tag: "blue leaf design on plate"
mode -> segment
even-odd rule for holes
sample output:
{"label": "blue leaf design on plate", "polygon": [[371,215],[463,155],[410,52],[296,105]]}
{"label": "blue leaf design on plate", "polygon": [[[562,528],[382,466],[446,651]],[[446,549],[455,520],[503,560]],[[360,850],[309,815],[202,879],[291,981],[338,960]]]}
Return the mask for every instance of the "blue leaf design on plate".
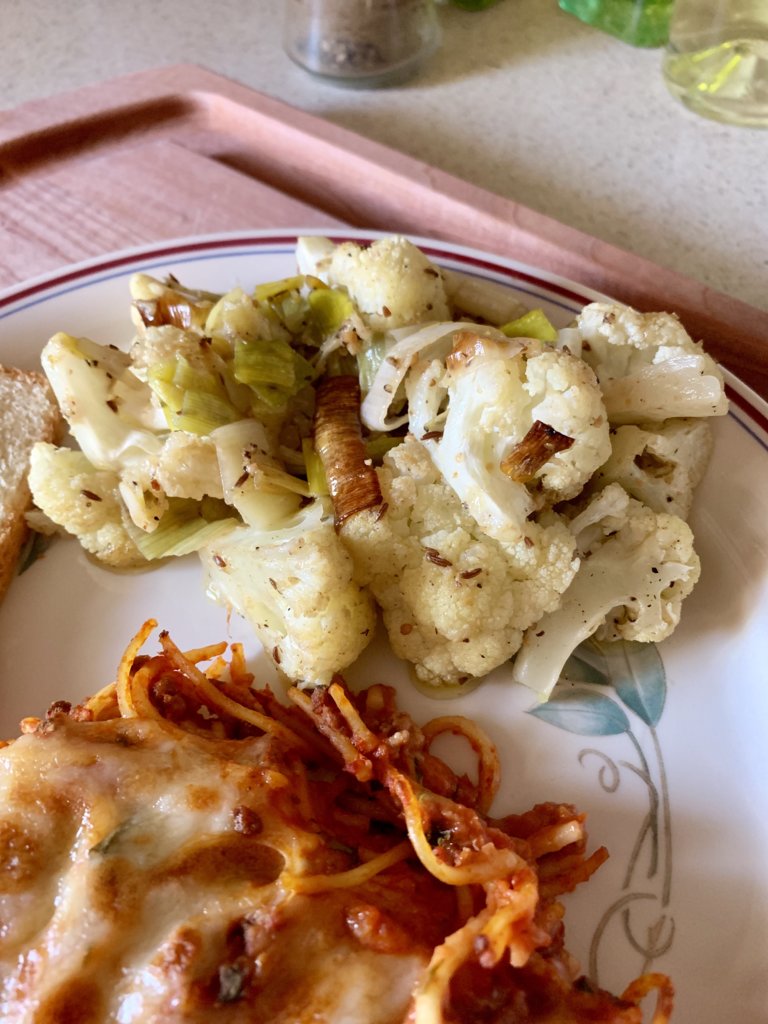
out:
{"label": "blue leaf design on plate", "polygon": [[589,639],[580,644],[569,658],[563,668],[560,678],[569,682],[587,683],[605,686],[611,685],[611,681],[607,673],[606,661],[598,645],[593,640]]}
{"label": "blue leaf design on plate", "polygon": [[639,716],[645,724],[652,727],[658,724],[664,709],[667,689],[665,672],[662,660],[654,644],[629,641],[619,641],[600,645],[605,658],[609,676],[617,694],[624,704]]}
{"label": "blue leaf design on plate", "polygon": [[604,736],[621,734],[630,731],[630,722],[620,705],[607,696],[597,692],[580,688],[576,688],[553,697],[545,703],[530,709],[528,713],[561,729],[575,734],[589,736]]}

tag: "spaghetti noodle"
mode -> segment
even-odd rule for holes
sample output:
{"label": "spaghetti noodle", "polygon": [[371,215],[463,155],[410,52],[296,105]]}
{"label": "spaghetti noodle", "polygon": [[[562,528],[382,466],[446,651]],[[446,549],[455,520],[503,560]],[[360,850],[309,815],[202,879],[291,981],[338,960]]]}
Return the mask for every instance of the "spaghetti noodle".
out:
{"label": "spaghetti noodle", "polygon": [[[339,678],[323,691],[290,691],[286,706],[268,690],[254,688],[241,648],[218,644],[184,653],[162,632],[160,653],[150,657],[138,653],[157,624],[146,623],[126,649],[114,683],[75,708],[59,704],[0,754],[8,763],[10,817],[0,823],[0,837],[13,836],[13,849],[35,851],[22,875],[42,881],[51,872],[63,895],[27,929],[0,938],[0,964],[7,967],[2,999],[4,1021],[56,1020],[28,1009],[89,998],[86,1024],[103,1020],[204,1021],[213,1006],[223,1021],[347,1021],[363,1024],[600,1021],[610,1024],[641,1024],[641,1000],[657,991],[653,1024],[667,1024],[672,1010],[672,987],[665,975],[644,975],[617,998],[580,979],[563,945],[563,894],[589,878],[607,856],[602,848],[587,857],[583,817],[567,804],[542,804],[523,814],[495,820],[488,813],[499,779],[494,747],[477,726],[459,717],[443,717],[421,729],[396,707],[393,689],[379,684],[353,695]],[[455,773],[430,751],[433,740],[445,731],[465,736],[478,757],[477,783]],[[21,804],[28,771],[48,781],[34,797],[66,852],[43,855],[36,812]],[[78,902],[78,952],[63,936],[67,909]],[[328,986],[333,965],[339,965],[341,985]],[[0,838],[0,855],[11,848]]]}

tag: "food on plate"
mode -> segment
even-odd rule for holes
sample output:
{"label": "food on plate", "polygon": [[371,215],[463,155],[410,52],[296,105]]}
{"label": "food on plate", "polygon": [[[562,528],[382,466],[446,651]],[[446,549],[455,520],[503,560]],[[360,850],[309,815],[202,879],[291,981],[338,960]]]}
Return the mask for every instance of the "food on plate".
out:
{"label": "food on plate", "polygon": [[364,426],[382,431],[393,425],[388,411],[401,385],[405,386],[408,403],[407,425],[414,438],[426,448],[437,469],[487,534],[515,543],[523,535],[527,520],[539,507],[577,496],[595,471],[610,455],[609,429],[602,398],[594,373],[584,362],[568,353],[534,339],[508,338],[500,331],[487,327],[475,330],[466,325],[442,324],[424,331],[428,343],[413,348],[413,335],[392,346],[390,367],[377,373],[360,409]]}
{"label": "food on plate", "polygon": [[0,366],[0,601],[4,595],[15,573],[30,530],[24,517],[32,500],[27,477],[31,449],[36,442],[53,441],[59,433],[62,421],[57,405],[44,376],[39,373]]}
{"label": "food on plate", "polygon": [[218,295],[138,274],[130,280],[135,336],[128,352],[60,332],[47,342],[41,361],[80,451],[39,444],[32,452],[30,482],[38,508],[102,562],[127,568],[198,551],[209,595],[243,615],[281,671],[302,686],[326,685],[357,658],[373,636],[379,609],[393,649],[433,691],[466,687],[517,655],[516,677],[546,699],[578,639],[591,634],[656,642],[671,634],[701,569],[686,518],[713,445],[707,419],[727,412],[722,373],[675,317],[597,301],[585,307],[570,326],[557,329],[540,309],[525,310],[504,286],[440,269],[408,239],[390,236],[368,245],[317,238],[298,239],[296,276]]}
{"label": "food on plate", "polygon": [[669,635],[679,622],[682,604],[699,578],[700,568],[690,528],[678,516],[657,512],[631,497],[617,482],[604,487],[569,523],[577,542],[580,564],[574,578],[558,607],[540,617],[535,629],[527,632],[512,669],[515,680],[549,694],[557,682],[563,665],[578,645],[593,634],[598,640],[658,641]]}
{"label": "food on plate", "polygon": [[676,317],[668,313],[640,313],[632,309],[604,303],[591,303],[580,313],[567,343],[580,342],[582,357],[594,370],[600,383],[611,423],[657,422],[682,417],[704,417],[722,415],[727,412],[727,400],[724,394],[722,375],[714,361],[692,340]]}
{"label": "food on plate", "polygon": [[108,470],[97,470],[83,453],[48,442],[39,442],[33,450],[30,458],[29,481],[37,506],[55,523],[70,533],[75,534],[84,548],[106,565],[118,568],[131,568],[146,565],[146,560],[124,526],[122,503],[115,474]]}
{"label": "food on plate", "polygon": [[[643,974],[617,998],[586,980],[565,947],[562,896],[589,879],[608,854],[601,848],[588,855],[583,815],[567,804],[547,803],[500,817],[490,812],[499,777],[497,755],[489,739],[467,718],[436,718],[421,728],[397,708],[392,688],[378,684],[353,695],[340,678],[309,693],[292,687],[285,705],[268,690],[254,689],[240,646],[221,644],[183,653],[164,632],[157,655],[139,653],[155,624],[150,620],[128,646],[115,681],[76,707],[57,701],[41,719],[25,719],[21,736],[0,749],[0,908],[0,1002],[6,1024],[48,1020],[81,1022],[242,1021],[390,1024],[496,1021],[640,1024],[644,996],[656,991],[655,1024],[666,1024],[672,1011],[673,987],[664,974]],[[477,781],[456,773],[430,749],[444,732],[464,737],[478,758]]]}
{"label": "food on plate", "polygon": [[207,576],[207,588],[210,595],[222,603],[236,609],[250,622],[257,623],[259,636],[266,650],[283,673],[290,679],[326,681],[343,665],[350,664],[367,645],[377,625],[373,600],[356,578],[352,555],[339,541],[329,518],[294,531],[292,536],[281,537],[278,543],[264,543],[263,534],[249,525],[237,526],[199,551]]}
{"label": "food on plate", "polygon": [[329,285],[342,288],[348,293],[357,311],[371,330],[385,331],[427,321],[443,321],[449,319],[451,312],[442,276],[424,253],[406,239],[397,236],[383,239],[371,246],[362,246],[354,242],[346,242],[336,245],[324,238],[303,239],[299,244],[297,255],[299,270],[308,275],[320,276]]}
{"label": "food on plate", "polygon": [[597,491],[611,483],[619,483],[627,493],[657,512],[666,512],[687,520],[693,502],[694,492],[704,475],[713,447],[712,435],[706,420],[681,418],[640,426],[630,424],[614,427],[611,433],[611,455],[595,474],[590,486]]}
{"label": "food on plate", "polygon": [[378,473],[386,514],[380,514],[381,505],[350,516],[339,531],[342,541],[351,553],[361,581],[369,587],[380,607],[394,654],[416,665],[429,680],[454,681],[461,685],[511,658],[520,647],[524,631],[547,611],[556,609],[573,576],[577,565],[572,534],[559,518],[526,523],[525,534],[513,543],[481,532],[470,513],[436,468],[424,446],[411,437],[392,449]]}

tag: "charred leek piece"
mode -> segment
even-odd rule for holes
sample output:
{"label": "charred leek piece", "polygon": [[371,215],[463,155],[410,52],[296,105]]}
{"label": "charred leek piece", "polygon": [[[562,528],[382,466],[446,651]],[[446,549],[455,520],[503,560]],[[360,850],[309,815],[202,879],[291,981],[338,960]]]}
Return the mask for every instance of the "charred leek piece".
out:
{"label": "charred leek piece", "polygon": [[194,327],[203,328],[208,313],[218,298],[216,294],[184,288],[171,274],[163,284],[145,275],[136,274],[132,282],[133,303],[145,327],[155,327],[165,325],[171,325],[185,330]]}
{"label": "charred leek piece", "polygon": [[453,348],[446,361],[446,365],[449,370],[456,370],[464,366],[470,365],[473,359],[484,354],[487,340],[475,332],[467,330],[463,330],[456,333],[453,340]]}
{"label": "charred leek piece", "polygon": [[538,470],[543,466],[557,453],[568,449],[573,445],[574,439],[557,431],[549,424],[536,420],[521,441],[517,443],[503,459],[500,464],[501,470],[515,482],[526,483],[533,479]]}
{"label": "charred leek piece", "polygon": [[367,454],[362,437],[360,414],[361,395],[358,380],[352,376],[338,376],[326,379],[317,389],[314,425],[316,450],[323,464],[334,509],[337,530],[353,514],[382,505],[382,496],[376,472]]}
{"label": "charred leek piece", "polygon": [[154,327],[164,325],[172,325],[187,330],[192,324],[192,317],[189,303],[182,301],[172,301],[169,297],[165,296],[154,300],[135,300],[134,305],[146,327]]}
{"label": "charred leek piece", "polygon": [[472,330],[459,330],[454,336],[452,350],[446,360],[446,367],[451,371],[460,370],[471,365],[475,358],[486,358],[492,355],[496,355],[500,358],[512,358],[520,352],[523,347],[521,343],[515,339],[493,338],[482,335]]}

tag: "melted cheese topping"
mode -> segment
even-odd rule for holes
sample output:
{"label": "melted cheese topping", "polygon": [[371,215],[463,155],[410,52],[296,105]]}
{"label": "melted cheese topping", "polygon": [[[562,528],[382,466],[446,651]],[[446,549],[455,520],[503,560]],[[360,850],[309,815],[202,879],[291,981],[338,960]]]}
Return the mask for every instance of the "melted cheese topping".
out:
{"label": "melted cheese topping", "polygon": [[436,888],[415,879],[407,865],[397,865],[384,882],[315,895],[301,895],[285,890],[279,878],[284,868],[295,875],[322,871],[329,853],[319,837],[290,819],[290,780],[271,759],[267,737],[217,745],[167,732],[162,723],[133,719],[82,724],[59,715],[33,735],[23,736],[0,753],[0,921],[0,1019],[7,1024],[76,1024],[238,1021],[392,1024],[405,1019],[412,991],[452,911]]}

